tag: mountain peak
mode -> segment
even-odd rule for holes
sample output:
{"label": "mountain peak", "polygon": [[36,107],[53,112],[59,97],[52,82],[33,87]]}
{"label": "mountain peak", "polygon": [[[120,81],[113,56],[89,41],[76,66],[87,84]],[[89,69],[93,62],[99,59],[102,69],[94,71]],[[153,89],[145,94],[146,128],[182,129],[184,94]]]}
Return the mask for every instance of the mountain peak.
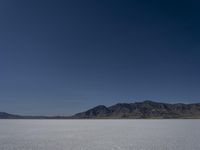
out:
{"label": "mountain peak", "polygon": [[146,100],[141,103],[158,103],[150,100]]}

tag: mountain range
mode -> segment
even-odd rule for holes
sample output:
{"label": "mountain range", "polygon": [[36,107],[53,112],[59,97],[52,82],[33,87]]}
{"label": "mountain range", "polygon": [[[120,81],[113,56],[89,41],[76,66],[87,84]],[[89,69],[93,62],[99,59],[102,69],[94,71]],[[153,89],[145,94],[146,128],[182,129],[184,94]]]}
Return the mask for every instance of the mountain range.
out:
{"label": "mountain range", "polygon": [[200,119],[200,103],[187,104],[179,103],[173,104],[156,102],[147,100],[147,101],[131,103],[120,103],[113,105],[109,107],[102,105],[97,106],[84,112],[78,113],[74,115],[70,116],[23,116],[5,113],[6,112],[0,112],[0,119],[174,119],[178,118],[189,119],[189,118]]}

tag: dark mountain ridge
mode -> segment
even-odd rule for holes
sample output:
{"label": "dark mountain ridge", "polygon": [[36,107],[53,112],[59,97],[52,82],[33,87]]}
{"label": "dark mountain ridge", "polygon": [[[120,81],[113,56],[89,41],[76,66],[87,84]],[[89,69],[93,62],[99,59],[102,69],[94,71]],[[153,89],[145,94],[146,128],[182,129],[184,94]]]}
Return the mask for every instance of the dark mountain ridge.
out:
{"label": "dark mountain ridge", "polygon": [[109,107],[102,105],[97,106],[84,112],[78,113],[72,116],[25,116],[10,114],[4,112],[0,112],[0,119],[171,119],[181,118],[186,119],[200,119],[200,103],[186,104],[180,103],[174,104],[155,102],[147,100],[147,101],[131,103],[120,103],[113,105]]}
{"label": "dark mountain ridge", "polygon": [[185,104],[181,103],[175,104],[162,103],[150,101],[143,101],[145,102],[125,103],[119,103],[115,105],[108,107],[101,105],[88,110],[84,112],[80,113],[74,115],[73,118],[86,119],[108,118],[122,119],[120,118],[129,119],[156,118],[160,119],[169,118],[200,118],[200,103],[192,104]]}

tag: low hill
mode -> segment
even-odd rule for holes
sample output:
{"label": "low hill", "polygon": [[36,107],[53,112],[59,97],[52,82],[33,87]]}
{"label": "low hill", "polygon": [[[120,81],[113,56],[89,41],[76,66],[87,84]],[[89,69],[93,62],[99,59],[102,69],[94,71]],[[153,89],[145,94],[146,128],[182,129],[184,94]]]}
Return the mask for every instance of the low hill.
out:
{"label": "low hill", "polygon": [[0,112],[0,119],[18,119],[22,117],[18,115],[10,114],[4,112]]}

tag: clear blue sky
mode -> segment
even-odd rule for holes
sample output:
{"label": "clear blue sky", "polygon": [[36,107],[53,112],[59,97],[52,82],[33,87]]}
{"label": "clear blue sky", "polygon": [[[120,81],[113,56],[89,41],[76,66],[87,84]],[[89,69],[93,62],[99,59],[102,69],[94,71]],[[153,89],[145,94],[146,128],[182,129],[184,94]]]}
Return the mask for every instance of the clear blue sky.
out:
{"label": "clear blue sky", "polygon": [[0,0],[0,111],[5,111],[10,113],[39,115],[70,115],[100,104],[109,105],[119,102],[130,102],[146,100],[154,100],[164,102],[200,102],[200,2],[192,0],[182,0],[178,1],[170,0],[165,1],[155,0],[97,0],[57,0]]}

